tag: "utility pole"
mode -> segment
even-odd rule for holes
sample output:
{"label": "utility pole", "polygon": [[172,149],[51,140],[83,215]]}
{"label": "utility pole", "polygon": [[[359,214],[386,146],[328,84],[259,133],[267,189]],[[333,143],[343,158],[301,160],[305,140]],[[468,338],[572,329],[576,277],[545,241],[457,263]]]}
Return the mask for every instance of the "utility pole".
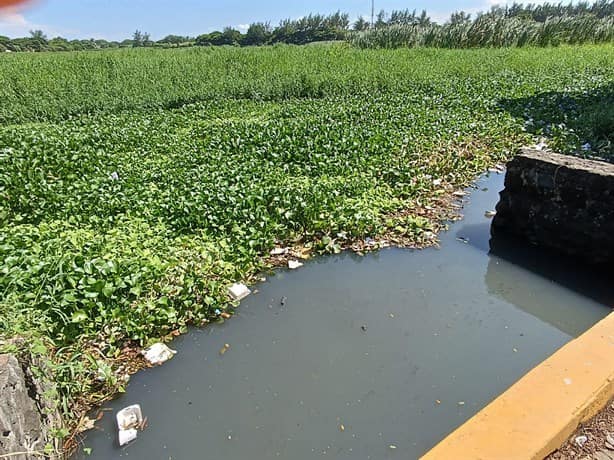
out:
{"label": "utility pole", "polygon": [[371,0],[371,28],[374,28],[375,7],[374,2],[376,0]]}

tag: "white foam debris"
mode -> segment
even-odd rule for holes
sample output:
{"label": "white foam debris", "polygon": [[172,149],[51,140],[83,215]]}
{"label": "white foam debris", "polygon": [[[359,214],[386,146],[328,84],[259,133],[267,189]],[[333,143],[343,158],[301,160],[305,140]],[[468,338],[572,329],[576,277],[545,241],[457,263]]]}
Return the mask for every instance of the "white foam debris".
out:
{"label": "white foam debris", "polygon": [[123,446],[133,441],[137,438],[138,431],[135,429],[130,429],[128,430],[119,430],[118,437],[120,446]]}
{"label": "white foam debris", "polygon": [[143,418],[140,405],[136,404],[127,407],[119,411],[116,415],[116,419],[118,427],[118,437],[120,446],[123,446],[133,441],[137,438],[138,428],[142,426],[143,422]]}
{"label": "white foam debris", "polygon": [[287,254],[289,251],[289,249],[287,248],[274,248],[274,249],[270,251],[270,255],[273,256],[278,256]]}
{"label": "white foam debris", "polygon": [[295,260],[290,260],[288,263],[288,268],[292,270],[297,269],[303,266],[303,263],[300,262]]}
{"label": "white foam debris", "polygon": [[251,290],[244,284],[240,283],[236,283],[229,287],[228,292],[232,299],[236,301],[239,301],[251,294]]}
{"label": "white foam debris", "polygon": [[141,352],[145,359],[153,365],[161,364],[167,361],[173,357],[177,352],[171,349],[162,343],[155,343],[155,344],[146,349]]}

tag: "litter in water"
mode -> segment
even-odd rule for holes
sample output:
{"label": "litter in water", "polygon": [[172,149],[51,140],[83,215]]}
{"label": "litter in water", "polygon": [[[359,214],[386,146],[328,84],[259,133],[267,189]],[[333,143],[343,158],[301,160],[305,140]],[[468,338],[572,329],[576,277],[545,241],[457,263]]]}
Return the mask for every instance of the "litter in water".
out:
{"label": "litter in water", "polygon": [[171,359],[177,352],[171,349],[162,343],[155,343],[155,344],[141,352],[147,361],[153,365],[161,364]]}
{"label": "litter in water", "polygon": [[231,286],[228,290],[229,294],[234,301],[239,301],[251,294],[250,289],[245,285],[241,283],[236,283]]}
{"label": "litter in water", "polygon": [[133,441],[137,438],[138,430],[136,429],[143,427],[144,422],[140,405],[137,404],[130,406],[123,409],[117,413],[116,418],[119,432],[118,433],[119,445],[123,446]]}
{"label": "litter in water", "polygon": [[303,266],[303,263],[294,260],[290,260],[288,263],[288,268],[292,270],[297,269]]}
{"label": "litter in water", "polygon": [[137,438],[138,431],[135,429],[129,429],[127,430],[119,430],[118,438],[120,447],[121,446],[123,446],[133,441]]}

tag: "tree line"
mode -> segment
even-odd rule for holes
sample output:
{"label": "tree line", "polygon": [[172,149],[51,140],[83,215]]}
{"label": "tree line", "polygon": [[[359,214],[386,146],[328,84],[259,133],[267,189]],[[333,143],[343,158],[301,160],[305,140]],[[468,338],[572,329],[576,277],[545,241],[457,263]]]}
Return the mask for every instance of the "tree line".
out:
{"label": "tree line", "polygon": [[259,46],[280,43],[301,45],[315,42],[349,40],[353,42],[360,42],[360,36],[370,33],[374,36],[386,37],[393,31],[413,29],[418,30],[440,31],[447,27],[462,25],[466,26],[482,22],[487,18],[512,24],[524,24],[534,28],[546,23],[554,18],[575,18],[608,19],[614,17],[614,1],[600,0],[594,3],[584,2],[573,4],[514,4],[506,6],[493,6],[489,11],[478,13],[473,19],[469,13],[461,11],[454,12],[443,25],[436,24],[424,10],[419,12],[415,10],[395,10],[389,13],[383,10],[372,18],[360,17],[352,23],[348,14],[339,11],[330,15],[312,14],[299,19],[284,19],[275,28],[269,22],[257,22],[250,24],[244,34],[236,28],[230,27],[193,37],[177,35],[169,35],[154,42],[148,33],[137,30],[131,38],[120,41],[109,41],[101,39],[69,40],[62,37],[49,38],[40,30],[31,31],[29,37],[11,38],[0,35],[0,52],[33,51],[68,51],[139,47],[158,47],[164,48],[202,46]]}

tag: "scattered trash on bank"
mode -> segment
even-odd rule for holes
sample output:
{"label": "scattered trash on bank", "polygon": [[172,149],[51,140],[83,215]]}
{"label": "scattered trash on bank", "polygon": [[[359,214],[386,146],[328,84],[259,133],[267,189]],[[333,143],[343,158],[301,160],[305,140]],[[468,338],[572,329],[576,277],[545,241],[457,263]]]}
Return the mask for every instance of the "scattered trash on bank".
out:
{"label": "scattered trash on bank", "polygon": [[231,286],[228,290],[228,292],[232,299],[236,301],[239,301],[245,298],[251,294],[250,289],[245,285],[241,283],[236,283]]}
{"label": "scattered trash on bank", "polygon": [[144,350],[141,353],[150,364],[154,365],[158,365],[163,363],[171,359],[177,352],[171,349],[162,343],[155,343],[155,344]]}
{"label": "scattered trash on bank", "polygon": [[116,419],[118,427],[118,433],[119,445],[123,446],[135,440],[138,434],[138,430],[144,429],[146,421],[143,418],[140,405],[137,404],[129,406],[119,411],[116,416]]}
{"label": "scattered trash on bank", "polygon": [[579,447],[583,447],[586,442],[588,441],[588,437],[584,435],[582,435],[575,438],[575,442]]}
{"label": "scattered trash on bank", "polygon": [[300,262],[295,260],[292,260],[288,261],[288,268],[292,270],[298,269],[299,268],[303,266],[303,263]]}
{"label": "scattered trash on bank", "polygon": [[279,256],[288,254],[289,250],[288,248],[274,248],[274,249],[270,251],[270,255],[273,256]]}

